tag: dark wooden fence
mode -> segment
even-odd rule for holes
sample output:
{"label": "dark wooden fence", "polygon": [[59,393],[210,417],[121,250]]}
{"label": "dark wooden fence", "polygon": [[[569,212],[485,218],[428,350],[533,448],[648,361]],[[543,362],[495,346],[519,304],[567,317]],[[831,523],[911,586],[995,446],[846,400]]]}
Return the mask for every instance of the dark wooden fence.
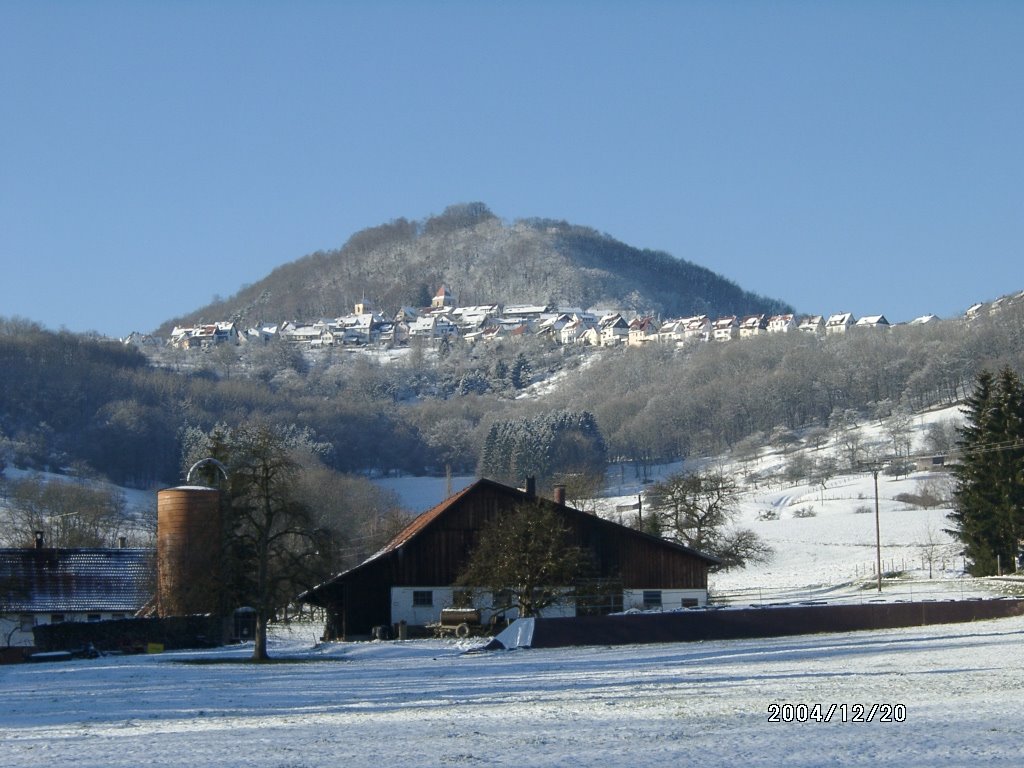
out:
{"label": "dark wooden fence", "polygon": [[184,617],[152,618],[137,618],[92,622],[67,622],[37,626],[33,628],[36,650],[42,652],[73,650],[82,648],[90,643],[100,652],[144,652],[150,643],[162,645],[166,650],[210,647],[224,644],[224,620],[220,618],[201,616]]}
{"label": "dark wooden fence", "polygon": [[537,648],[594,645],[614,645],[766,637],[893,628],[964,622],[1024,615],[1024,600],[1011,598],[988,600],[959,600],[831,605],[825,604],[744,608],[697,609],[677,612],[627,614],[565,618],[535,619],[530,647]]}

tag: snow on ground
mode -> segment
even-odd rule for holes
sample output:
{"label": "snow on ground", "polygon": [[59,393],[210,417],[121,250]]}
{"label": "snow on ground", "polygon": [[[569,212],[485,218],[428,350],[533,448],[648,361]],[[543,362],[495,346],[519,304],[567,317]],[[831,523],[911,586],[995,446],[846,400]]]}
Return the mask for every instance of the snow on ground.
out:
{"label": "snow on ground", "polygon": [[[682,469],[711,465],[737,477],[742,490],[735,524],[752,529],[776,551],[770,562],[710,575],[711,599],[727,603],[774,602],[811,598],[867,600],[877,599],[877,541],[881,546],[884,599],[919,599],[1024,594],[1024,581],[964,578],[964,561],[955,554],[960,549],[948,534],[950,507],[918,508],[896,499],[902,494],[918,494],[923,484],[947,482],[948,473],[928,471],[897,479],[878,473],[878,530],[876,534],[874,477],[870,471],[835,475],[823,489],[820,485],[786,483],[777,473],[802,450],[813,459],[832,454],[842,464],[840,449],[832,442],[817,449],[805,448],[788,452],[766,449],[756,460],[743,464],[720,457],[654,468],[650,478],[654,482]],[[633,503],[647,485],[636,478],[633,469],[611,471],[607,497],[599,500],[599,514],[628,523],[635,512],[615,513],[616,506]],[[915,442],[912,450],[923,452],[923,431],[931,422],[960,419],[959,408],[953,407],[914,417]],[[884,425],[875,422],[860,426],[864,445],[885,443]],[[751,484],[741,479],[744,470],[776,475],[770,481]]]}
{"label": "snow on ground", "polygon": [[315,628],[305,626],[271,644],[281,662],[259,666],[237,663],[250,648],[1,667],[0,734],[6,767],[71,766],[78,768],[248,766],[299,768],[327,765],[370,766],[389,765],[640,766],[673,764],[715,766],[964,766],[1020,756],[1024,743],[1017,723],[1024,670],[1019,662],[1024,618],[911,629],[755,640],[462,654],[465,645],[444,641],[312,645]]}

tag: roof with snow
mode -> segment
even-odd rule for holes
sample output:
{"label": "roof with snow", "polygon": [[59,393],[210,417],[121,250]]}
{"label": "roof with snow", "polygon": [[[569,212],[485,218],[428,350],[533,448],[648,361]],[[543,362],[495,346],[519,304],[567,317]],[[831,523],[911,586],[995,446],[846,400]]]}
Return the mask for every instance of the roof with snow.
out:
{"label": "roof with snow", "polygon": [[42,548],[2,548],[0,552],[0,608],[6,612],[76,612],[99,611],[134,612],[142,608],[152,597],[154,590],[154,551],[149,549],[74,548],[70,549]]}

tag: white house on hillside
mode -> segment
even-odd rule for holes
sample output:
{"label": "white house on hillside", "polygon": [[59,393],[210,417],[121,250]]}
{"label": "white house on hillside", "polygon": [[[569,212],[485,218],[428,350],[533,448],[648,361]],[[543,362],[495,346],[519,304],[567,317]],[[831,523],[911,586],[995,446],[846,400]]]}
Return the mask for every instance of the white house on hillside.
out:
{"label": "white house on hillside", "polygon": [[856,320],[851,313],[838,313],[830,316],[825,325],[825,334],[844,333],[855,324]]}
{"label": "white house on hillside", "polygon": [[855,322],[855,327],[862,328],[889,328],[890,324],[884,315],[878,315],[876,316],[866,316],[862,317]]}
{"label": "white house on hillside", "polygon": [[767,320],[765,315],[753,315],[745,317],[740,323],[739,328],[739,334],[741,338],[747,338],[767,332]]}
{"label": "white house on hillside", "polygon": [[622,344],[626,342],[629,334],[629,325],[619,312],[604,316],[599,323],[599,340],[601,346],[614,346]]}
{"label": "white house on hillside", "polygon": [[818,334],[823,332],[825,321],[821,315],[809,316],[803,318],[798,326],[798,330],[802,332],[809,333]]}
{"label": "white house on hillside", "polygon": [[432,314],[417,319],[409,324],[409,336],[434,340],[444,338],[453,338],[459,335],[459,328],[448,316],[441,314]]}
{"label": "white house on hillside", "polygon": [[786,333],[797,328],[797,323],[794,314],[782,314],[769,317],[766,330],[770,333]]}
{"label": "white house on hillside", "polygon": [[720,342],[729,341],[735,338],[738,332],[739,324],[738,319],[734,316],[727,316],[718,319],[713,323],[712,334],[712,340]]}

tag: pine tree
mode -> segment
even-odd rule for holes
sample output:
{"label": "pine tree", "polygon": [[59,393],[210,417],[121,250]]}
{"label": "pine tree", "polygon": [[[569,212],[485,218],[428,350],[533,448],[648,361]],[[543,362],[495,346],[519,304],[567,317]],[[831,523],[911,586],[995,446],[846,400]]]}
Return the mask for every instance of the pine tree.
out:
{"label": "pine tree", "polygon": [[517,483],[530,476],[536,477],[542,486],[549,484],[555,476],[573,473],[591,475],[603,473],[607,462],[607,447],[593,414],[587,411],[575,412],[562,410],[540,415],[529,419],[514,419],[492,425],[485,442],[479,466],[479,475],[507,483]]}
{"label": "pine tree", "polygon": [[1020,544],[1024,531],[1024,385],[1016,374],[1007,367],[996,377],[987,371],[980,373],[973,392],[965,401],[966,421],[959,431],[958,449],[961,455],[954,472],[957,482],[954,511],[949,516],[956,526],[950,532],[963,543],[965,557],[970,561],[969,570],[975,576],[995,574],[999,568],[1010,569],[1020,553]]}
{"label": "pine tree", "polygon": [[518,390],[525,388],[529,384],[532,373],[531,366],[524,353],[520,352],[516,357],[513,363],[510,374],[510,378],[513,388]]}

